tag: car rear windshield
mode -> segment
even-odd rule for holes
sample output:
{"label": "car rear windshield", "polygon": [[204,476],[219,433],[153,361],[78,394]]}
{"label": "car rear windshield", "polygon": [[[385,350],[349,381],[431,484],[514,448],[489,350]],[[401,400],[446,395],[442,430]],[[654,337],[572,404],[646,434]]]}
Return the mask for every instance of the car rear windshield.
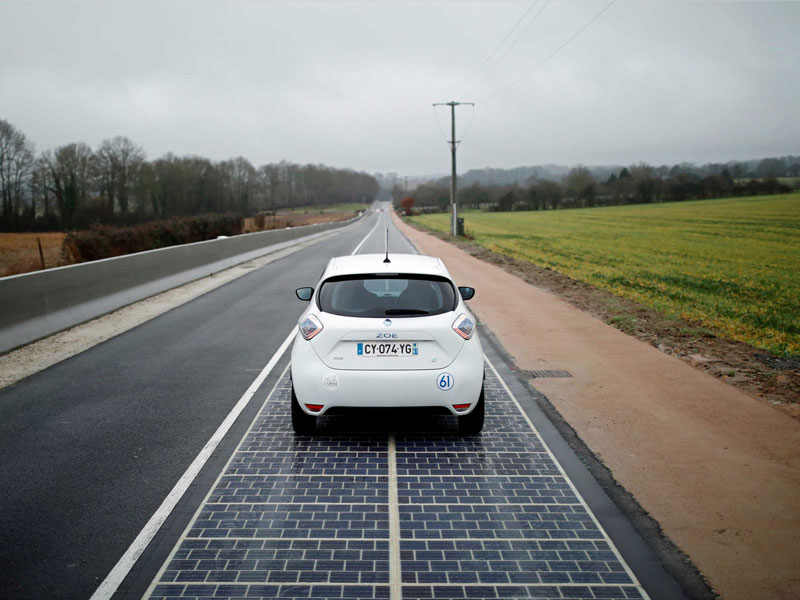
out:
{"label": "car rear windshield", "polygon": [[454,310],[456,306],[455,290],[449,280],[440,277],[416,275],[381,275],[344,276],[327,279],[322,285],[318,294],[318,303],[320,310],[337,315],[368,318],[385,317],[414,317],[440,314]]}

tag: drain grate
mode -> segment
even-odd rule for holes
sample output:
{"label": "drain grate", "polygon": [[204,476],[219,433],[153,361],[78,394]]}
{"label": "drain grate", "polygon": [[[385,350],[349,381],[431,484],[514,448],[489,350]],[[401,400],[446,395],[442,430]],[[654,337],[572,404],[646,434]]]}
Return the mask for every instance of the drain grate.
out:
{"label": "drain grate", "polygon": [[564,370],[523,370],[519,372],[529,378],[568,378],[573,376],[568,371]]}

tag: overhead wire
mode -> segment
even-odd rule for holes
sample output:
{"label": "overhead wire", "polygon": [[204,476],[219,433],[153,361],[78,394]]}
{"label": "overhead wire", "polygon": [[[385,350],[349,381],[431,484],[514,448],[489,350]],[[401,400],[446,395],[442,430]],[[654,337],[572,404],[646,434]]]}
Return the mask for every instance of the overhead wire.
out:
{"label": "overhead wire", "polygon": [[486,79],[497,67],[516,45],[544,11],[552,0],[546,0],[544,4],[532,19],[527,24],[524,28],[503,53],[483,75],[479,80],[467,89],[464,93],[468,94],[480,86]]}
{"label": "overhead wire", "polygon": [[465,128],[460,137],[463,139],[469,131],[474,123],[475,111],[475,105],[473,104],[471,105],[470,105],[472,110],[471,111],[470,120],[467,127]]}
{"label": "overhead wire", "polygon": [[448,135],[445,131],[440,124],[438,119],[437,116],[436,106],[432,106],[433,114],[433,118],[436,125],[439,130],[447,142],[448,139]]}
{"label": "overhead wire", "polygon": [[472,78],[479,74],[484,67],[500,49],[519,26],[522,22],[533,9],[540,0],[534,0],[534,1],[519,18],[511,29],[507,33],[504,37],[477,68],[473,70],[471,74],[461,82],[461,84],[451,90],[452,91],[451,96],[466,86]]}
{"label": "overhead wire", "polygon": [[590,26],[617,1],[615,0],[610,0],[610,2],[562,44],[532,68],[510,84],[494,94],[483,99],[479,102],[487,102],[503,94],[511,89],[535,72],[562,50],[582,33]]}

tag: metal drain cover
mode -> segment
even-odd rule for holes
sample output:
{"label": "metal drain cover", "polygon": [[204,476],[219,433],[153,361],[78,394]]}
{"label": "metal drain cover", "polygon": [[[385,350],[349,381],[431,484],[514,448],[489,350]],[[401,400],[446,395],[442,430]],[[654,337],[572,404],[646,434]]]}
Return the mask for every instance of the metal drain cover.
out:
{"label": "metal drain cover", "polygon": [[523,370],[519,372],[530,378],[568,378],[573,376],[567,371],[565,370]]}

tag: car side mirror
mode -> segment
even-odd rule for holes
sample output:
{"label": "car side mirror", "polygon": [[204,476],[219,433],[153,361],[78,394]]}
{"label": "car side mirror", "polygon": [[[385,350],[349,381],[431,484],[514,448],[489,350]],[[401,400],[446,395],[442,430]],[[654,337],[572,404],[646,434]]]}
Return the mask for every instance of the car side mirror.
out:
{"label": "car side mirror", "polygon": [[475,294],[475,289],[471,287],[464,286],[460,286],[458,289],[461,296],[463,300],[467,301],[473,298]]}
{"label": "car side mirror", "polygon": [[301,287],[296,290],[296,295],[299,300],[306,301],[310,301],[313,295],[314,288],[310,287]]}

